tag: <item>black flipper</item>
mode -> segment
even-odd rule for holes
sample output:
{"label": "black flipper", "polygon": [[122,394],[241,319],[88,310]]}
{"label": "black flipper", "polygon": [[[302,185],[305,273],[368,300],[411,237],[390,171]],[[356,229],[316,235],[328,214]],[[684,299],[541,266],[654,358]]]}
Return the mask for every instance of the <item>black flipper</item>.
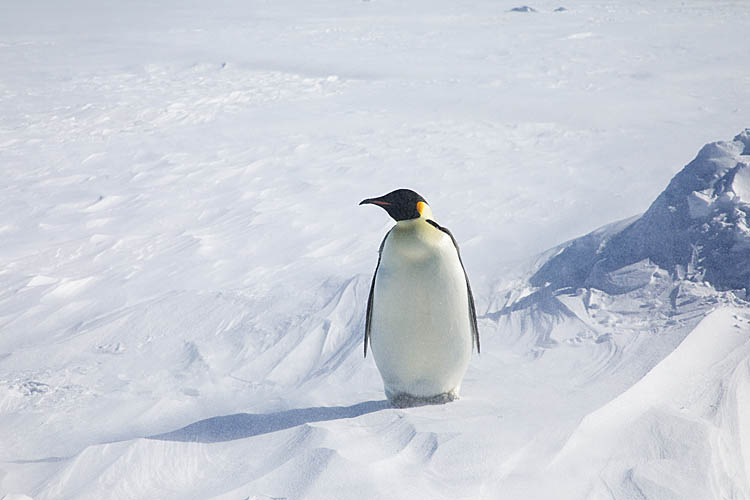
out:
{"label": "black flipper", "polygon": [[373,276],[369,293],[367,305],[365,330],[364,349],[364,356],[366,359],[368,343],[370,339],[373,303],[374,297],[374,290],[376,278],[385,242],[392,229],[386,234],[381,243],[378,252],[378,261]]}
{"label": "black flipper", "polygon": [[456,250],[465,278],[467,289],[470,323],[472,331],[472,337],[473,343],[476,347],[478,353],[480,353],[480,342],[477,322],[475,305],[472,291],[466,271],[462,261],[459,248],[456,239],[448,229],[441,226],[432,219],[427,219],[426,222],[427,222],[450,237]]}

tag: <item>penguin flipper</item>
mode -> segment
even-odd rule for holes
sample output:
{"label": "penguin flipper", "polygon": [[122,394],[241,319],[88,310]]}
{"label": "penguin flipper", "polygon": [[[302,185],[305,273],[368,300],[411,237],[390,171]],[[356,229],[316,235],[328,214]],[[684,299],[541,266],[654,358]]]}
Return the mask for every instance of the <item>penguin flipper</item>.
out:
{"label": "penguin flipper", "polygon": [[377,274],[379,268],[383,250],[386,240],[392,229],[386,234],[381,243],[378,252],[378,259],[371,283],[367,304],[365,328],[364,351],[364,356],[366,359],[368,344],[370,340],[371,333],[372,315],[374,299],[374,291]]}
{"label": "penguin flipper", "polygon": [[458,244],[452,233],[446,228],[440,225],[432,219],[427,219],[426,222],[427,222],[450,237],[456,250],[460,264],[464,273],[467,289],[470,325],[472,332],[472,340],[477,349],[477,353],[480,353],[480,343],[475,304],[471,287],[461,256]]}

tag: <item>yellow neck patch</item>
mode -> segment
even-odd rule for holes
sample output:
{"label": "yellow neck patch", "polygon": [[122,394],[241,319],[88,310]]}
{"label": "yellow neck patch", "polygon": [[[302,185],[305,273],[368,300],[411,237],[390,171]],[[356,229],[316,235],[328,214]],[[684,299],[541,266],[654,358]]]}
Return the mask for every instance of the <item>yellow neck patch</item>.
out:
{"label": "yellow neck patch", "polygon": [[421,201],[417,202],[416,208],[419,214],[422,215],[423,215],[425,207],[427,206],[425,202]]}

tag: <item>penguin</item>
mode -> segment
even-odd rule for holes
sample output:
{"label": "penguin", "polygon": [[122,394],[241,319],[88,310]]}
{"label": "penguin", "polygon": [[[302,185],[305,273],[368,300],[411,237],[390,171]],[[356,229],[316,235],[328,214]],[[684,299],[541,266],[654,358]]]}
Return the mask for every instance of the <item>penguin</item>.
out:
{"label": "penguin", "polygon": [[422,196],[410,189],[398,189],[380,197],[364,199],[359,205],[372,204],[382,208],[397,222],[383,238],[370,288],[366,311],[364,353],[366,358],[369,344],[377,367],[381,375],[388,400],[396,407],[444,403],[457,399],[474,348],[480,353],[480,343],[473,295],[456,240],[450,231],[435,221],[430,207]]}

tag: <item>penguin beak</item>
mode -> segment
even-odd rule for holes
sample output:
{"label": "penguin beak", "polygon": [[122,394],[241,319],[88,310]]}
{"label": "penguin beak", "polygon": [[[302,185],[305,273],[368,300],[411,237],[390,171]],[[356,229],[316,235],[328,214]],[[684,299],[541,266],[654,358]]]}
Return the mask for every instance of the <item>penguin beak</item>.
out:
{"label": "penguin beak", "polygon": [[369,198],[371,199],[367,199],[360,201],[359,205],[369,204],[373,204],[381,206],[389,206],[392,204],[379,198]]}

